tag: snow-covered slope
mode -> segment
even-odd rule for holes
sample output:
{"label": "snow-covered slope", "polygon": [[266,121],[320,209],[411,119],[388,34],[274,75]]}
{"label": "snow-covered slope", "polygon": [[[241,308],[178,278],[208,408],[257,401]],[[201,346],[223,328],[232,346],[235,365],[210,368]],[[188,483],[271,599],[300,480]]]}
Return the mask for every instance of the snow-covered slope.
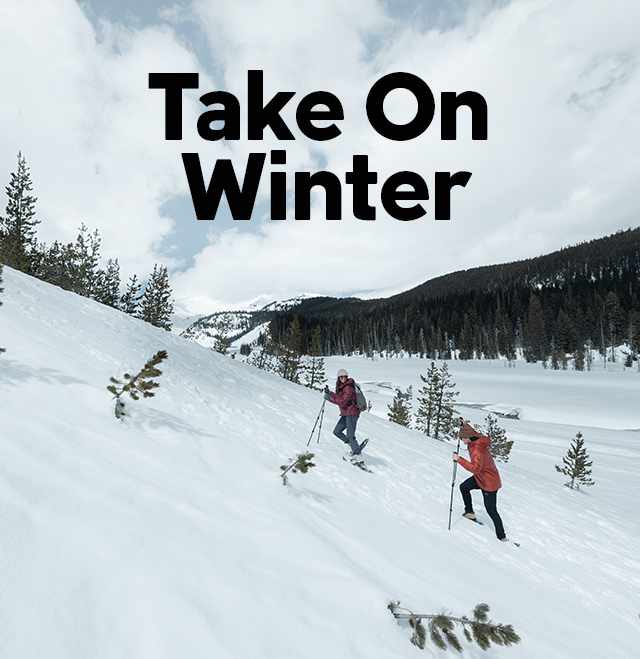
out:
{"label": "snow-covered slope", "polygon": [[[410,644],[408,628],[395,621],[386,607],[392,598],[420,613],[447,611],[468,615],[478,602],[488,602],[494,620],[515,625],[522,645],[483,652],[471,644],[464,649],[467,657],[635,657],[640,639],[640,563],[637,550],[640,532],[637,514],[639,437],[637,432],[582,428],[594,465],[595,486],[586,492],[570,492],[552,467],[560,442],[567,447],[575,428],[524,420],[518,428],[512,462],[501,467],[504,484],[498,502],[508,532],[522,547],[497,542],[490,528],[463,521],[457,495],[451,532],[447,530],[452,469],[451,447],[366,413],[359,424],[360,437],[370,437],[366,460],[375,473],[366,475],[345,462],[331,431],[337,408],[327,405],[319,444],[313,439],[316,467],[282,485],[279,466],[305,449],[323,397],[122,314],[5,268],[0,324],[0,400],[2,447],[0,466],[1,573],[0,604],[0,658],[31,659],[385,658],[447,656],[430,645],[424,654]],[[118,423],[107,387],[109,377],[137,371],[159,348],[169,351],[155,398],[126,403],[130,416]],[[487,390],[476,399],[500,404],[499,393]],[[637,398],[609,403],[637,409]],[[514,386],[527,388],[526,370]],[[478,516],[488,521],[479,501]]]}

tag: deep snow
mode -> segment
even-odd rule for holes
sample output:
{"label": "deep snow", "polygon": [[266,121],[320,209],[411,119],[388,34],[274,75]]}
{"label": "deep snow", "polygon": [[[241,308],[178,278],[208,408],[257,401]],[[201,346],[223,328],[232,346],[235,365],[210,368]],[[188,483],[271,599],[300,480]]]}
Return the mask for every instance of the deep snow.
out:
{"label": "deep snow", "polygon": [[[317,467],[282,484],[279,467],[304,449],[323,402],[322,396],[98,304],[5,268],[0,321],[0,390],[2,450],[0,465],[1,574],[0,605],[0,657],[11,659],[56,659],[363,658],[449,656],[430,645],[422,652],[410,644],[408,626],[398,623],[385,607],[392,598],[419,613],[447,611],[468,616],[478,602],[488,602],[492,620],[512,624],[523,639],[519,646],[482,651],[472,644],[464,648],[467,657],[635,657],[640,646],[640,583],[638,487],[640,372],[618,368],[588,373],[546,371],[536,364],[506,368],[503,362],[449,362],[464,416],[477,423],[492,409],[520,408],[521,420],[499,420],[515,443],[509,464],[499,464],[504,486],[497,499],[508,535],[522,546],[498,543],[476,493],[477,513],[487,524],[481,527],[463,520],[457,488],[452,529],[447,531],[453,446],[385,421],[394,386],[419,388],[427,360],[328,359],[327,374],[345,365],[367,391],[374,408],[359,421],[359,438],[370,437],[365,457],[374,474],[363,473],[341,460],[342,449],[331,435],[338,408],[326,405],[320,442],[311,441]],[[169,351],[155,398],[126,403],[130,416],[118,423],[107,387],[110,377],[136,371],[160,348]],[[593,462],[594,487],[578,492],[563,487],[564,477],[553,470],[580,429]]]}

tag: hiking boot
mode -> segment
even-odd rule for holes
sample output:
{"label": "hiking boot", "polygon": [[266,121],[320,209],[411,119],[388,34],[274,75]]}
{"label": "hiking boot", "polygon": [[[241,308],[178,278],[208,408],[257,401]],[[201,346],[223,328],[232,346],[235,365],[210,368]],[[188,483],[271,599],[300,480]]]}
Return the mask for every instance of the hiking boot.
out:
{"label": "hiking boot", "polygon": [[464,517],[471,520],[476,520],[476,517],[474,512],[467,512],[463,514]]}

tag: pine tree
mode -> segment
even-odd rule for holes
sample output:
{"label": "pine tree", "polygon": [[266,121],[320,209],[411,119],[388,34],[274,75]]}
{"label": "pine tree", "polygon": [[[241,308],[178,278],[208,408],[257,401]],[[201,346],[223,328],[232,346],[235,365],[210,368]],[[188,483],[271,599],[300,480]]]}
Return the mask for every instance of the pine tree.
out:
{"label": "pine tree", "polygon": [[611,348],[610,359],[611,363],[616,361],[616,354],[615,349],[618,342],[618,337],[625,323],[625,318],[620,301],[620,299],[616,292],[612,291],[607,294],[604,302],[606,319],[606,324],[610,348]]}
{"label": "pine tree", "polygon": [[525,357],[528,362],[535,362],[539,360],[545,360],[548,353],[545,323],[545,316],[540,302],[537,296],[532,295],[530,299],[523,340],[524,344],[523,348]]}
{"label": "pine tree", "polygon": [[300,364],[302,356],[302,335],[298,318],[296,314],[287,328],[283,342],[278,351],[277,370],[280,376],[293,382],[299,383],[300,368]]}
{"label": "pine tree", "polygon": [[224,355],[228,354],[231,341],[230,340],[230,336],[232,321],[231,317],[228,313],[224,313],[218,316],[214,325],[215,335],[212,349],[217,352]]}
{"label": "pine tree", "polygon": [[560,309],[558,315],[556,326],[556,339],[558,349],[564,353],[566,353],[574,351],[576,347],[577,333],[573,322],[568,314],[564,310]]}
{"label": "pine tree", "polygon": [[312,334],[308,358],[303,361],[302,367],[306,376],[306,381],[305,386],[317,390],[322,390],[326,379],[324,368],[324,360],[322,357],[322,334],[320,326],[316,326]]}
{"label": "pine tree", "polygon": [[436,439],[451,439],[458,436],[458,426],[457,419],[458,415],[454,408],[455,398],[460,394],[455,389],[455,383],[452,382],[446,361],[441,368],[441,375],[438,389],[436,391],[436,411],[434,421],[434,435]]}
{"label": "pine tree", "polygon": [[256,343],[256,349],[252,351],[251,356],[247,359],[247,363],[252,365],[262,370],[269,371],[275,371],[275,366],[274,362],[277,349],[278,349],[274,340],[272,332],[271,325],[268,325],[265,331],[261,333]]}
{"label": "pine tree", "polygon": [[570,481],[564,484],[569,488],[574,489],[574,483],[577,490],[580,485],[590,486],[596,483],[589,478],[592,472],[590,468],[592,464],[586,451],[582,434],[578,432],[575,439],[563,459],[563,468],[555,464],[555,469],[559,472],[569,477]]}
{"label": "pine tree", "polygon": [[640,311],[636,310],[632,313],[629,325],[629,345],[633,359],[637,360],[638,368],[640,371]]}
{"label": "pine tree", "polygon": [[41,280],[66,290],[73,290],[74,286],[75,268],[75,255],[74,248],[72,243],[65,244],[55,241],[49,248],[43,247],[38,272],[38,276]]}
{"label": "pine tree", "polygon": [[156,367],[169,356],[165,350],[160,350],[151,358],[146,363],[139,373],[133,376],[126,372],[123,377],[126,382],[123,382],[113,377],[110,378],[111,384],[106,388],[114,395],[115,401],[115,416],[119,419],[125,415],[124,408],[124,402],[120,400],[122,395],[127,392],[133,400],[138,400],[141,394],[144,398],[151,397],[155,395],[154,389],[160,385],[152,379],[158,377],[163,373]]}
{"label": "pine tree", "polygon": [[472,322],[468,314],[466,312],[463,318],[463,327],[460,342],[460,346],[459,359],[464,360],[469,360],[474,358],[474,342]]}
{"label": "pine tree", "polygon": [[120,304],[120,272],[118,260],[109,259],[104,270],[98,270],[96,281],[96,285],[92,296],[96,301],[116,309],[118,309]]}
{"label": "pine tree", "polygon": [[507,439],[506,431],[498,425],[497,421],[492,415],[488,415],[484,420],[487,425],[486,430],[482,430],[482,434],[484,434],[491,440],[490,451],[492,456],[499,461],[508,462],[510,452],[515,441]]}
{"label": "pine tree", "polygon": [[520,643],[521,639],[512,626],[494,622],[488,619],[489,605],[485,603],[478,604],[473,611],[473,618],[461,617],[454,617],[443,611],[439,614],[416,614],[411,611],[400,606],[400,601],[391,601],[387,607],[392,613],[396,619],[408,619],[413,632],[410,642],[421,649],[425,648],[427,636],[427,631],[422,623],[423,620],[429,620],[428,630],[431,641],[441,650],[447,650],[449,645],[458,652],[462,652],[463,648],[454,631],[456,624],[461,627],[466,640],[470,643],[474,642],[483,650],[489,649],[492,643],[499,646],[510,646]]}
{"label": "pine tree", "polygon": [[458,415],[454,408],[454,401],[459,392],[455,390],[455,383],[451,383],[451,378],[446,361],[439,370],[432,361],[427,373],[427,378],[420,376],[425,385],[420,391],[422,395],[418,398],[419,406],[416,416],[416,426],[427,434],[441,440],[454,438],[457,434],[458,425],[456,419]]}
{"label": "pine tree", "polygon": [[398,388],[392,404],[388,405],[389,410],[388,415],[389,420],[402,426],[406,427],[410,427],[410,414],[411,402],[413,395],[412,386],[409,386],[404,392]]}
{"label": "pine tree", "polygon": [[8,199],[4,217],[0,217],[0,261],[8,266],[29,274],[34,274],[34,261],[37,251],[37,244],[35,226],[41,222],[35,218],[35,204],[38,199],[28,194],[32,189],[31,177],[24,157],[19,151],[17,172],[12,172],[9,185],[5,188]]}
{"label": "pine tree", "polygon": [[167,268],[156,264],[155,263],[154,268],[143,295],[137,312],[137,317],[155,326],[171,331],[171,316],[173,312],[173,304],[171,300],[171,295],[172,291],[169,284]]}
{"label": "pine tree", "polygon": [[72,275],[72,285],[71,290],[76,293],[83,296],[93,298],[95,293],[98,282],[98,266],[100,258],[100,248],[101,240],[97,230],[92,234],[88,234],[88,228],[82,223],[75,243],[72,247],[73,252]]}
{"label": "pine tree", "polygon": [[416,415],[416,427],[425,433],[430,436],[435,416],[436,404],[435,390],[439,386],[440,372],[433,361],[428,369],[426,377],[420,374],[420,378],[425,385],[419,390],[417,399],[419,406]]}
{"label": "pine tree", "polygon": [[120,299],[120,310],[131,315],[136,315],[139,304],[142,297],[141,290],[142,287],[137,278],[136,273],[133,276],[129,278],[129,283],[125,292]]}

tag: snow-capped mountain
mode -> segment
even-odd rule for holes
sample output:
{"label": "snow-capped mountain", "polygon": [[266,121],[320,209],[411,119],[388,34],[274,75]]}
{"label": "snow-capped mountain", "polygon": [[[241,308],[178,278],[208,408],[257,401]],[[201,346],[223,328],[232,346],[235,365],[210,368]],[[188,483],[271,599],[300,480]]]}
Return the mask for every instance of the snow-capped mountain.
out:
{"label": "snow-capped mountain", "polygon": [[181,332],[181,336],[194,341],[205,347],[212,347],[223,326],[225,333],[234,344],[246,343],[250,344],[257,339],[261,331],[265,329],[268,322],[276,312],[285,311],[297,305],[305,299],[309,299],[313,296],[301,295],[285,300],[273,301],[260,308],[247,308],[239,310],[219,311],[197,319]]}
{"label": "snow-capped mountain", "polygon": [[[469,615],[479,602],[490,604],[489,618],[513,625],[522,643],[483,651],[461,638],[467,658],[635,658],[640,630],[640,578],[637,467],[640,451],[637,409],[640,374],[617,364],[593,372],[555,371],[519,362],[511,369],[502,361],[450,362],[462,413],[477,423],[489,409],[519,409],[521,418],[499,420],[515,443],[509,463],[499,465],[503,483],[497,503],[509,536],[521,545],[498,543],[478,492],[473,496],[481,526],[462,519],[458,488],[452,488],[452,450],[456,447],[384,420],[394,388],[416,383],[428,364],[420,359],[327,358],[329,380],[343,366],[360,382],[374,408],[358,421],[359,438],[369,437],[365,458],[373,474],[364,473],[342,460],[342,447],[330,432],[338,411],[320,395],[109,308],[5,268],[0,319],[0,394],[2,457],[0,464],[1,573],[0,606],[0,656],[10,659],[176,659],[270,659],[283,656],[304,659],[394,659],[450,656],[428,644],[424,654],[409,642],[413,631],[386,608],[392,599],[418,613]],[[154,397],[126,403],[127,417],[116,421],[108,379],[136,372],[160,348],[168,352]],[[554,468],[580,430],[593,463],[594,486],[583,491],[568,490]],[[305,450],[313,451],[315,467],[282,483],[279,467]],[[446,527],[454,494],[451,531]],[[458,468],[457,483],[469,475]]]}

